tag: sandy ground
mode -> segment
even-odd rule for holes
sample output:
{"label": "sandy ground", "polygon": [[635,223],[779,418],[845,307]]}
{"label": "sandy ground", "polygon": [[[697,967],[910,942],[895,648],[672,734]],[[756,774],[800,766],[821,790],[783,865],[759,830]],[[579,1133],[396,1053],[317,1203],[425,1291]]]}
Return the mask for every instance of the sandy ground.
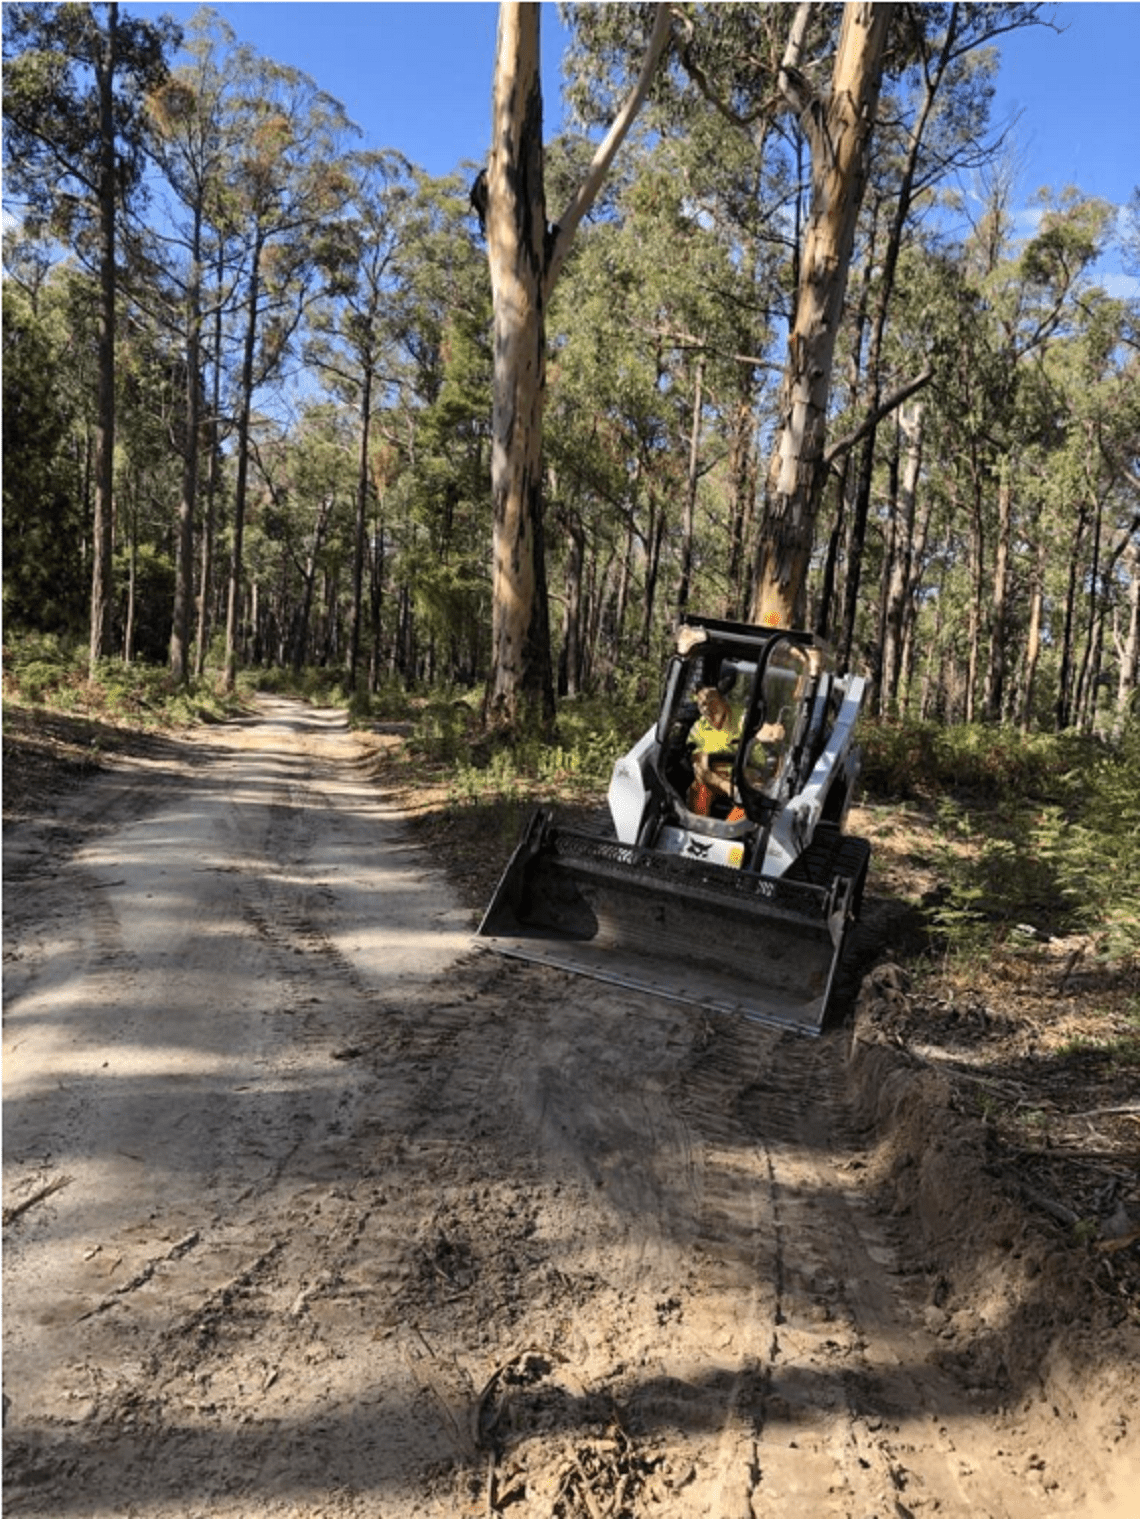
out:
{"label": "sandy ground", "polygon": [[1012,1205],[987,1174],[984,1134],[955,1110],[938,1075],[909,1061],[881,1035],[892,982],[868,982],[855,1023],[808,1041],[473,951],[470,918],[361,767],[359,747],[338,715],[267,699],[257,719],[204,733],[147,763],[120,764],[5,838],[4,1261],[5,1512],[22,1515],[247,1519],[510,1515],[510,1519],[805,1515],[818,1519],[1140,1515],[1140,1341],[1134,1324],[1094,1300],[1057,1240]]}

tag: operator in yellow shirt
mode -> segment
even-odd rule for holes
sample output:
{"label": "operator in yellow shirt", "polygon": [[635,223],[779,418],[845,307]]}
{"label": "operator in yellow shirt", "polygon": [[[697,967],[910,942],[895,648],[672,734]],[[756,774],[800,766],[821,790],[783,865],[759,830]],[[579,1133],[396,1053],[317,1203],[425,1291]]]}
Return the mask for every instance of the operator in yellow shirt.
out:
{"label": "operator in yellow shirt", "polygon": [[[743,809],[735,805],[732,777],[736,751],[743,732],[744,710],[731,704],[716,686],[706,686],[697,690],[695,698],[699,715],[689,732],[689,742],[693,747],[694,780],[689,793],[689,810],[700,815],[709,815],[717,793],[727,798],[731,807],[727,821],[736,821],[744,817]],[[760,743],[780,743],[786,732],[780,723],[770,723],[761,728],[756,736]]]}
{"label": "operator in yellow shirt", "polygon": [[693,746],[694,781],[689,794],[689,810],[702,815],[708,815],[717,792],[733,800],[732,769],[736,748],[741,738],[744,714],[742,709],[734,707],[714,685],[699,688],[695,697],[699,716],[689,732],[689,741]]}

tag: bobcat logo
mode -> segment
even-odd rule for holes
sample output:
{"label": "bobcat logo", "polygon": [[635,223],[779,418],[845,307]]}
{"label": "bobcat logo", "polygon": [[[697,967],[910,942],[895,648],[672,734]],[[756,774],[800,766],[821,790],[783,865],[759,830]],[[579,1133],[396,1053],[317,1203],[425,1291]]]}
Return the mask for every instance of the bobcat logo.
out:
{"label": "bobcat logo", "polygon": [[707,857],[711,848],[711,842],[702,842],[690,837],[686,847],[685,853],[692,856],[703,859]]}

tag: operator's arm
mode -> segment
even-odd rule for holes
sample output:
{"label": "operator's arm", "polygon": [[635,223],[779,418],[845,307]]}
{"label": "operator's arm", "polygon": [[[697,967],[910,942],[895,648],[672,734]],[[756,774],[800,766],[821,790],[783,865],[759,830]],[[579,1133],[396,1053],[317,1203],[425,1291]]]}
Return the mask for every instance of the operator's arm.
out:
{"label": "operator's arm", "polygon": [[694,745],[692,759],[695,780],[733,800],[732,770],[739,730],[739,718],[735,717],[729,729],[718,730],[703,719],[694,724],[689,739]]}
{"label": "operator's arm", "polygon": [[693,759],[694,776],[698,781],[728,797],[732,797],[733,791],[730,763],[726,768],[717,768],[717,762],[724,766],[732,757],[724,751],[712,758],[704,749],[699,749],[694,752]]}

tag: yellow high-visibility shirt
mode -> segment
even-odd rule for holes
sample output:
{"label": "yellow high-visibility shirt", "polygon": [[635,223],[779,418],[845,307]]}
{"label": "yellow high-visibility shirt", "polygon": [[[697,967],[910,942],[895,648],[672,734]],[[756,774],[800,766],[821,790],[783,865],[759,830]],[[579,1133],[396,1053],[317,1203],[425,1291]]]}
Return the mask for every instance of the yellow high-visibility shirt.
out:
{"label": "yellow high-visibility shirt", "polygon": [[706,717],[700,716],[690,730],[689,739],[698,750],[710,755],[725,754],[737,747],[742,731],[744,714],[730,705],[728,720],[723,728],[718,728]]}

